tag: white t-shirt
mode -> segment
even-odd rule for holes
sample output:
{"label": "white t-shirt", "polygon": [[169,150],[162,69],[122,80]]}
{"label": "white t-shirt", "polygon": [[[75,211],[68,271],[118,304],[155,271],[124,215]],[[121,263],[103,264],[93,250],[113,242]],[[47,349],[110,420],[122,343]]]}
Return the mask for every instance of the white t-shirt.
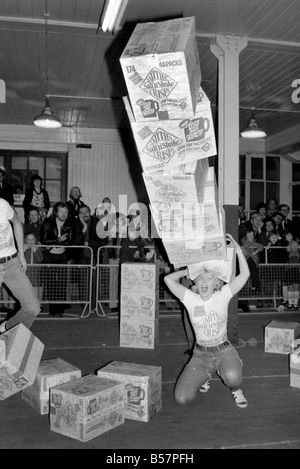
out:
{"label": "white t-shirt", "polygon": [[232,295],[229,285],[225,285],[220,291],[215,292],[209,300],[204,301],[198,293],[195,293],[188,289],[186,289],[183,300],[183,303],[187,309],[196,337],[197,343],[201,345],[209,347],[218,345],[227,340],[227,328],[228,304],[232,296]]}
{"label": "white t-shirt", "polygon": [[13,218],[15,212],[7,201],[1,198],[0,199],[0,258],[5,257],[12,255],[16,252],[12,227],[9,221]]}

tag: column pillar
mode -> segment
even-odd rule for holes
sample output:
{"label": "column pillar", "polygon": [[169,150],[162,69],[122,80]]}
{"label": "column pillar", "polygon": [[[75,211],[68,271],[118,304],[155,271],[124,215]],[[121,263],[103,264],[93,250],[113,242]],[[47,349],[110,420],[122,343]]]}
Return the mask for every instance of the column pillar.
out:
{"label": "column pillar", "polygon": [[[219,199],[224,208],[226,216],[226,231],[232,235],[237,241],[238,237],[238,214],[239,192],[239,54],[247,45],[247,39],[243,37],[239,37],[231,35],[217,35],[215,44],[211,44],[211,50],[218,60],[218,172],[217,170],[218,179]],[[238,305],[238,298],[236,294],[229,304],[228,329],[228,335],[233,344],[237,344],[238,340],[238,317],[237,313]]]}

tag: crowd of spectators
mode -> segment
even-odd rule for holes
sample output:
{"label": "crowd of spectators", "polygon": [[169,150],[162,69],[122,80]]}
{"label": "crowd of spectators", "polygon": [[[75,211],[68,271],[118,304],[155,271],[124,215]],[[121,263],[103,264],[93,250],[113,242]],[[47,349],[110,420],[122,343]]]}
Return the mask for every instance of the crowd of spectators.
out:
{"label": "crowd of spectators", "polygon": [[[258,268],[258,264],[298,264],[300,256],[300,234],[298,221],[299,217],[291,217],[290,212],[290,207],[285,203],[278,205],[274,199],[270,199],[265,203],[259,203],[254,211],[251,212],[248,220],[242,206],[240,206],[239,219],[239,242],[249,265],[250,273],[250,278],[248,284],[254,293],[260,293],[262,289],[261,281]],[[275,278],[271,286],[267,285],[263,285],[265,294],[269,288],[275,288],[279,284],[294,291],[299,293],[299,271],[298,267],[293,269],[281,269],[279,265],[277,270],[278,278]],[[290,302],[285,297],[284,305],[289,307],[289,309],[295,309],[295,305]]]}

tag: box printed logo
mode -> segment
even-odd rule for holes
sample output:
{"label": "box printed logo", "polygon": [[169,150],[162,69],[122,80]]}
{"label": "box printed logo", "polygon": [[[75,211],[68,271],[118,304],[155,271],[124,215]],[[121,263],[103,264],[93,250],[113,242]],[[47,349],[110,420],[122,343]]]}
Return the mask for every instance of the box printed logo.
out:
{"label": "box printed logo", "polygon": [[143,150],[144,153],[154,158],[164,162],[164,163],[168,163],[174,155],[178,146],[182,144],[183,140],[159,127],[152,136]]}
{"label": "box printed logo", "polygon": [[173,90],[176,86],[177,82],[161,71],[159,69],[153,68],[148,74],[143,81],[139,87],[158,100],[168,97]]}

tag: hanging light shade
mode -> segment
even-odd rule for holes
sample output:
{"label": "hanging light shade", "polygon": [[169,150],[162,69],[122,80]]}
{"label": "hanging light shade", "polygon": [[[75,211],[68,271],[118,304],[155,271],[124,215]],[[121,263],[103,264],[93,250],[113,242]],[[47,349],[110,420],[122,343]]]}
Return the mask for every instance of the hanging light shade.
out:
{"label": "hanging light shade", "polygon": [[60,121],[53,113],[50,107],[49,98],[46,98],[45,102],[45,106],[40,115],[36,116],[33,120],[33,124],[38,127],[42,128],[51,129],[56,129],[62,127],[62,125]]}
{"label": "hanging light shade", "polygon": [[257,122],[254,115],[254,111],[252,108],[251,118],[247,126],[241,131],[240,135],[244,138],[262,138],[266,137],[266,132],[258,126]]}

